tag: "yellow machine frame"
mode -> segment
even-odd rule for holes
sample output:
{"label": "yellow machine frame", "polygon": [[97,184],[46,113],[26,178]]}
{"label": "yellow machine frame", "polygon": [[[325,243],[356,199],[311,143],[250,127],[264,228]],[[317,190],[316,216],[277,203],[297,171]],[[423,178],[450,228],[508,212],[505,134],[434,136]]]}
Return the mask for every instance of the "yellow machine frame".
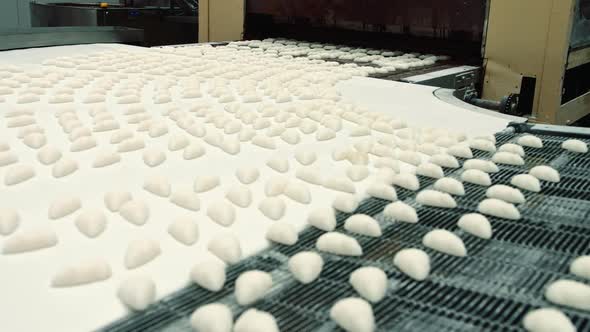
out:
{"label": "yellow machine frame", "polygon": [[536,84],[531,121],[555,124],[571,124],[590,112],[590,92],[576,98],[562,105],[561,100],[564,75],[567,70],[590,62],[590,47],[570,53],[570,41],[576,0],[490,0],[487,35],[485,41],[483,98],[496,100],[509,93],[520,93],[522,76],[536,77]]}

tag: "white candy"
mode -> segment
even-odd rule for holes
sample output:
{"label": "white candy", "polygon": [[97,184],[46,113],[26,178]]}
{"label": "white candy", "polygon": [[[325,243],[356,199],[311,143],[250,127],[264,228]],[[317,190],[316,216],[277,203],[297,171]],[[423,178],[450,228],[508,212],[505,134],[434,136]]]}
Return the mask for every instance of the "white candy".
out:
{"label": "white candy", "polygon": [[439,191],[426,189],[427,190],[423,190],[417,194],[416,199],[417,202],[423,205],[436,207],[443,208],[455,208],[457,205],[453,197],[446,193],[440,192]]}
{"label": "white candy", "polygon": [[473,154],[471,150],[468,145],[464,144],[457,144],[448,148],[447,153],[453,156],[468,159],[473,158]]}
{"label": "white candy", "polygon": [[78,164],[75,160],[67,158],[61,158],[53,165],[52,170],[52,174],[55,178],[59,178],[64,177],[73,173],[74,172],[78,169]]}
{"label": "white candy", "polygon": [[128,138],[123,141],[118,145],[117,150],[119,152],[130,152],[142,149],[145,147],[145,141],[141,138]]}
{"label": "white candy", "polygon": [[35,176],[35,172],[34,168],[30,165],[20,163],[9,167],[5,173],[4,184],[7,186],[15,185],[27,181]]}
{"label": "white candy", "polygon": [[13,233],[18,227],[20,223],[20,217],[17,211],[11,208],[0,208],[0,235],[9,235]]}
{"label": "white candy", "polygon": [[497,199],[492,198],[488,198],[479,203],[478,210],[480,213],[507,219],[514,220],[519,220],[521,216],[519,211],[513,204]]}
{"label": "white candy", "polygon": [[356,214],[347,218],[345,222],[344,227],[348,232],[355,233],[367,236],[378,237],[382,235],[381,227],[377,221],[370,216],[363,214]]}
{"label": "white candy", "polygon": [[225,152],[231,155],[235,155],[239,153],[241,149],[240,143],[238,139],[233,137],[225,137],[221,144],[220,148]]}
{"label": "white candy", "polygon": [[175,204],[186,209],[193,211],[198,211],[200,208],[200,200],[197,194],[191,191],[185,190],[187,191],[177,191],[173,193],[170,197],[170,201]]}
{"label": "white candy", "polygon": [[51,146],[46,146],[41,149],[40,149],[38,153],[37,158],[42,164],[46,165],[50,165],[56,162],[60,159],[62,155],[60,151],[56,148]]}
{"label": "white candy", "polygon": [[526,314],[523,320],[523,327],[529,332],[576,332],[576,328],[565,314],[559,310],[552,308],[543,308],[530,311]]}
{"label": "white candy", "polygon": [[549,166],[534,166],[529,172],[529,174],[540,180],[542,180],[556,183],[560,181],[560,175],[558,171],[553,168]]}
{"label": "white candy", "polygon": [[46,144],[47,141],[45,135],[41,133],[30,133],[24,137],[23,142],[26,145],[31,148],[38,149],[42,147]]}
{"label": "white candy", "polygon": [[349,155],[351,152],[349,147],[338,147],[340,148],[335,148],[332,152],[332,159],[335,161],[339,161],[347,159]]}
{"label": "white candy", "polygon": [[233,203],[239,207],[246,208],[251,204],[252,200],[252,195],[250,190],[246,186],[240,185],[236,185],[229,188],[226,193],[226,198]]}
{"label": "white candy", "polygon": [[387,200],[393,201],[397,200],[397,195],[394,187],[390,185],[383,183],[373,183],[368,187],[366,192],[369,196]]}
{"label": "white candy", "polygon": [[267,136],[261,135],[257,135],[253,137],[251,141],[252,143],[253,144],[266,149],[276,149],[276,144],[273,138]]}
{"label": "white candy", "polygon": [[400,151],[398,155],[399,160],[406,163],[416,166],[420,165],[422,161],[422,160],[421,156],[417,153],[413,151]]}
{"label": "white candy", "polygon": [[260,202],[258,206],[259,210],[267,217],[273,220],[279,220],[284,216],[285,212],[286,206],[284,202],[281,198],[277,197],[267,197]]}
{"label": "white candy", "polygon": [[341,328],[349,332],[373,332],[375,329],[375,318],[370,304],[366,301],[362,299],[353,297],[349,297],[338,301],[334,304],[330,310],[330,318]]}
{"label": "white candy", "polygon": [[257,270],[243,272],[236,280],[235,283],[235,292],[236,300],[239,305],[246,306],[254,303],[264,297],[264,296],[272,287],[273,282],[272,277],[269,273]]}
{"label": "white candy", "polygon": [[380,158],[376,160],[372,165],[376,168],[386,168],[396,172],[400,172],[400,166],[398,161],[391,158],[383,157],[385,158]]}
{"label": "white candy", "polygon": [[316,153],[308,149],[299,149],[295,151],[295,158],[300,164],[305,165],[309,165],[313,163],[317,160],[317,156]]}
{"label": "white candy", "polygon": [[429,159],[430,163],[441,166],[441,167],[452,168],[457,168],[459,167],[459,163],[456,158],[451,155],[445,154],[438,154],[433,156]]}
{"label": "white candy", "polygon": [[492,158],[492,161],[499,164],[504,164],[511,165],[520,166],[524,165],[524,160],[517,154],[509,152],[496,152]]}
{"label": "white candy", "polygon": [[523,204],[526,200],[523,194],[517,189],[504,185],[495,185],[487,189],[486,194],[487,198],[494,198],[502,200],[511,203],[518,204]]}
{"label": "white candy", "polygon": [[570,264],[570,273],[582,278],[590,279],[590,256],[581,256],[577,258]]}
{"label": "white candy", "polygon": [[429,232],[423,237],[422,242],[424,246],[453,256],[463,257],[467,255],[467,252],[463,242],[458,236],[453,233],[446,230],[440,229],[436,229]]}
{"label": "white candy", "polygon": [[190,142],[186,136],[182,134],[175,134],[170,137],[170,138],[168,142],[168,149],[171,151],[177,151],[183,149],[188,146]]}
{"label": "white candy", "polygon": [[161,254],[161,249],[159,243],[154,240],[150,239],[137,239],[130,242],[128,246],[125,254],[124,263],[127,269],[133,269],[141,266],[151,261]]}
{"label": "white candy", "polygon": [[367,178],[369,174],[369,171],[367,167],[363,165],[351,165],[346,169],[346,173],[347,175],[351,180],[356,182],[361,181]]}
{"label": "white candy", "polygon": [[373,303],[376,303],[382,300],[386,293],[388,281],[387,275],[380,269],[376,267],[361,267],[352,272],[349,278],[349,282],[358,293],[364,298]]}
{"label": "white candy", "polygon": [[353,182],[347,178],[341,177],[329,177],[323,182],[323,186],[330,189],[349,193],[353,194],[357,191]]}
{"label": "white candy", "polygon": [[231,332],[233,327],[233,318],[231,310],[226,305],[218,303],[211,303],[198,308],[191,314],[190,321],[191,326],[195,331],[202,332]]}
{"label": "white candy", "polygon": [[317,123],[316,123],[309,119],[303,119],[300,124],[299,129],[302,133],[306,134],[310,134],[316,131],[318,126]]}
{"label": "white candy", "polygon": [[418,223],[418,218],[417,213],[413,207],[405,203],[400,201],[391,203],[386,206],[383,211],[384,215],[398,221],[413,223]]}
{"label": "white candy", "polygon": [[551,283],[545,290],[545,298],[549,301],[559,305],[570,307],[581,310],[588,311],[590,310],[590,286],[580,282],[565,279],[561,279]]}
{"label": "white candy", "polygon": [[499,147],[498,151],[501,152],[507,152],[519,155],[520,157],[524,157],[525,156],[525,152],[522,146],[510,143],[508,143]]}
{"label": "white candy", "polygon": [[236,172],[236,175],[239,181],[244,184],[250,184],[256,181],[258,178],[260,174],[259,170],[257,168],[251,167],[246,166],[246,167],[239,168]]}
{"label": "white candy", "polygon": [[309,167],[301,167],[297,169],[295,175],[297,178],[314,185],[323,185],[323,178],[321,172],[317,169],[312,166],[307,166]]}
{"label": "white candy", "polygon": [[112,274],[111,268],[109,264],[106,260],[99,258],[95,258],[86,260],[74,265],[65,266],[54,275],[51,281],[51,287],[69,287],[92,283],[106,280],[110,278]]}
{"label": "white candy", "polygon": [[203,139],[207,144],[217,147],[221,147],[224,137],[221,133],[217,132],[207,132]]}
{"label": "white candy", "polygon": [[283,194],[294,201],[304,204],[309,204],[311,201],[311,195],[309,190],[307,186],[303,183],[299,181],[290,180],[286,186]]}
{"label": "white candy", "polygon": [[317,239],[316,244],[316,248],[320,251],[322,251],[333,254],[347,256],[361,256],[363,252],[359,244],[355,238],[348,236],[344,234],[333,232],[329,232],[322,235]]}
{"label": "white candy", "polygon": [[526,190],[533,192],[540,192],[541,188],[540,181],[535,177],[529,174],[520,174],[513,176],[510,182],[513,186]]}
{"label": "white candy", "polygon": [[282,140],[289,144],[290,144],[294,145],[299,143],[300,141],[300,136],[298,132],[294,129],[287,129],[280,136]]}
{"label": "white candy", "polygon": [[587,153],[588,151],[588,147],[586,143],[582,141],[574,139],[570,139],[565,141],[564,141],[561,146],[562,148],[567,150],[571,152],[580,153]]}
{"label": "white candy", "polygon": [[3,254],[14,254],[38,250],[55,246],[59,242],[56,234],[52,229],[46,228],[38,228],[36,229],[31,229],[18,232],[5,240],[3,244]]}
{"label": "white candy", "polygon": [[12,152],[8,151],[4,151],[6,152],[0,152],[0,167],[2,166],[6,166],[14,163],[18,161],[18,156]]}
{"label": "white candy", "polygon": [[336,137],[336,132],[333,130],[329,128],[320,128],[316,133],[316,140],[319,141],[325,141],[333,139]]}
{"label": "white candy", "polygon": [[334,208],[337,210],[347,213],[351,213],[353,212],[357,209],[360,202],[359,201],[354,195],[348,194],[338,194],[333,201],[332,206]]}
{"label": "white candy", "polygon": [[275,176],[268,179],[265,185],[265,192],[266,196],[272,197],[273,196],[277,196],[283,194],[288,182],[288,179],[284,177],[280,176]]}
{"label": "white candy", "polygon": [[396,267],[405,274],[415,280],[420,281],[424,280],[428,277],[430,270],[430,260],[428,254],[422,250],[413,248],[403,249],[397,252],[394,258],[393,262]]}
{"label": "white candy", "polygon": [[192,160],[198,158],[202,156],[206,153],[206,151],[203,145],[195,142],[196,143],[192,143],[185,148],[183,152],[183,158],[186,160]]}
{"label": "white candy", "polygon": [[431,163],[423,163],[416,167],[416,173],[417,175],[421,175],[427,177],[438,179],[444,177],[444,172],[442,168],[438,165]]}
{"label": "white candy", "polygon": [[414,191],[418,190],[420,186],[418,178],[413,174],[409,173],[401,173],[395,175],[392,180],[393,180],[392,184],[410,190]]}
{"label": "white candy", "polygon": [[121,161],[121,158],[119,154],[115,152],[106,150],[98,153],[92,165],[95,168],[99,168],[108,166],[112,165]]}
{"label": "white candy", "polygon": [[167,230],[170,235],[179,242],[185,245],[190,246],[196,243],[198,239],[199,235],[199,231],[198,226],[196,221],[189,217],[181,217],[173,220],[169,226]]}
{"label": "white candy", "polygon": [[490,223],[486,217],[480,214],[476,213],[469,213],[461,216],[457,224],[459,228],[466,232],[478,237],[485,239],[490,239],[492,235],[492,228]]}
{"label": "white candy", "polygon": [[76,217],[75,224],[77,228],[81,233],[90,238],[94,238],[103,233],[106,228],[107,222],[106,216],[101,210],[97,209],[85,209]]}
{"label": "white candy", "polygon": [[464,187],[462,183],[455,179],[446,177],[438,180],[434,183],[434,189],[454,195],[459,196],[463,196],[465,193]]}
{"label": "white candy", "polygon": [[475,169],[480,170],[487,173],[495,173],[499,171],[498,167],[493,163],[494,162],[478,159],[471,159],[466,161],[465,161],[463,165],[463,168],[467,170],[470,169]]}
{"label": "white candy", "polygon": [[199,176],[195,179],[194,186],[194,191],[198,193],[200,193],[208,191],[220,185],[220,180],[219,176],[215,175],[201,175],[203,176]]}
{"label": "white candy", "polygon": [[78,152],[87,150],[96,147],[97,143],[95,138],[91,136],[84,136],[77,139],[71,144],[70,149],[71,152]]}
{"label": "white candy", "polygon": [[327,231],[333,231],[336,226],[336,220],[334,211],[333,207],[321,206],[310,211],[309,215],[307,220],[308,224],[322,230]]}
{"label": "white candy", "polygon": [[207,209],[207,216],[213,221],[222,226],[227,227],[231,226],[235,221],[235,208],[230,204],[222,200],[218,200],[210,203]]}
{"label": "white candy", "polygon": [[207,248],[210,252],[225,262],[229,264],[234,264],[238,262],[241,258],[242,252],[239,241],[233,234],[229,233],[222,233],[213,237],[209,242]]}
{"label": "white candy", "polygon": [[165,152],[157,148],[149,148],[143,151],[143,160],[146,165],[151,167],[155,167],[161,164],[166,160],[166,156]]}
{"label": "white candy", "polygon": [[393,170],[388,168],[380,168],[377,173],[375,177],[375,180],[380,183],[383,183],[388,185],[392,185],[395,180],[396,174],[397,173]]}
{"label": "white candy", "polygon": [[266,162],[266,165],[272,169],[278,172],[283,173],[287,172],[289,169],[289,164],[287,159],[280,157],[277,156],[270,159]]}
{"label": "white candy", "polygon": [[155,301],[156,295],[156,287],[152,279],[142,276],[136,276],[124,280],[119,287],[117,295],[123,304],[133,310],[139,311],[144,310]]}
{"label": "white candy", "polygon": [[233,332],[280,332],[275,319],[271,314],[264,311],[260,311],[256,309],[248,309],[237,319],[234,328]]}
{"label": "white candy", "polygon": [[28,116],[18,116],[20,117],[15,117],[11,118],[6,121],[6,126],[7,128],[11,128],[22,127],[34,124],[35,122],[35,118]]}
{"label": "white candy", "polygon": [[496,152],[496,148],[494,143],[488,140],[484,139],[473,139],[475,140],[471,140],[469,144],[470,148],[489,152]]}
{"label": "white candy", "polygon": [[72,213],[81,208],[82,204],[80,199],[77,197],[69,196],[65,196],[54,200],[49,207],[48,216],[51,219],[58,219],[66,216]]}
{"label": "white candy", "polygon": [[294,227],[291,224],[283,222],[284,223],[273,223],[269,228],[266,234],[266,238],[267,240],[279,243],[286,245],[292,245],[296,243],[298,239],[298,234]]}
{"label": "white candy", "polygon": [[113,133],[111,137],[110,142],[112,144],[118,144],[124,141],[125,140],[133,137],[133,132],[127,128],[123,128]]}
{"label": "white candy", "polygon": [[526,135],[518,138],[517,141],[518,144],[524,146],[536,148],[541,148],[543,147],[543,143],[541,139],[535,136],[530,135]]}
{"label": "white candy", "polygon": [[154,123],[150,126],[148,133],[150,137],[154,138],[162,136],[168,133],[168,127],[165,122],[161,121],[160,122]]}
{"label": "white candy", "polygon": [[369,157],[367,153],[366,152],[350,151],[347,154],[347,159],[351,164],[356,165],[368,165],[369,163]]}
{"label": "white candy", "polygon": [[220,291],[223,287],[225,283],[226,279],[225,264],[217,259],[211,259],[199,263],[192,268],[190,274],[191,280],[195,283],[201,287],[213,292]]}
{"label": "white candy", "polygon": [[157,175],[159,176],[152,176],[146,179],[143,186],[144,189],[158,196],[163,197],[169,197],[171,193],[171,186],[168,180],[165,177]]}
{"label": "white candy", "polygon": [[120,206],[119,211],[120,215],[126,220],[131,223],[138,226],[144,225],[147,221],[149,217],[149,210],[147,205],[143,201],[133,200],[129,200],[124,203]]}
{"label": "white candy", "polygon": [[476,169],[469,169],[464,171],[461,175],[461,179],[462,181],[482,186],[490,186],[491,184],[491,180],[490,176],[486,173],[480,170]]}
{"label": "white candy", "polygon": [[300,252],[291,257],[288,262],[288,266],[289,270],[293,275],[295,279],[304,284],[308,284],[312,282],[318,278],[323,268],[324,263],[322,258],[319,254],[309,251],[304,252]]}
{"label": "white candy", "polygon": [[109,192],[105,194],[104,198],[104,202],[107,208],[112,212],[118,212],[121,206],[125,203],[131,200],[132,198],[131,194],[128,192]]}

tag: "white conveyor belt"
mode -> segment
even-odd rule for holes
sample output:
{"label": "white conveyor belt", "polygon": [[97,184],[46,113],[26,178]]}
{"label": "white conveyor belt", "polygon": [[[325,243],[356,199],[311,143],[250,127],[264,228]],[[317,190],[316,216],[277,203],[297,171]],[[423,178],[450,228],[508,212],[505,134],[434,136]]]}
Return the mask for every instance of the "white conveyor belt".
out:
{"label": "white conveyor belt", "polygon": [[[149,275],[156,282],[158,299],[189,283],[189,270],[195,263],[211,256],[206,249],[207,242],[215,233],[230,231],[239,237],[244,256],[251,255],[266,247],[265,231],[272,222],[259,212],[257,205],[264,196],[264,182],[275,173],[264,164],[273,155],[288,157],[291,167],[287,175],[292,176],[297,164],[292,157],[295,147],[282,144],[279,150],[269,151],[243,143],[241,154],[230,157],[220,150],[207,146],[207,155],[193,161],[184,161],[181,152],[168,152],[166,138],[148,140],[148,148],[160,147],[167,155],[167,160],[162,166],[152,169],[145,165],[140,151],[123,154],[121,163],[100,170],[90,167],[97,149],[75,153],[81,169],[61,180],[51,177],[51,168],[37,163],[36,152],[17,139],[15,129],[7,129],[4,114],[16,107],[11,100],[0,104],[0,141],[7,141],[21,161],[35,166],[36,178],[15,186],[7,186],[0,180],[0,207],[13,207],[19,211],[21,218],[20,229],[49,226],[56,230],[59,240],[58,245],[48,249],[13,255],[0,255],[0,326],[3,331],[47,331],[74,332],[93,330],[125,315],[128,311],[116,297],[117,287],[125,277],[141,274]],[[340,84],[338,88],[344,99],[356,102],[369,110],[394,114],[414,126],[447,128],[473,135],[492,134],[506,127],[508,120],[467,110],[444,103],[433,96],[434,88],[366,78],[354,78]],[[238,183],[234,174],[242,164],[260,167],[262,177],[251,186],[254,199],[249,209],[237,208],[237,221],[228,231],[206,217],[206,208],[211,201],[223,199],[225,188]],[[222,187],[201,195],[201,211],[190,213],[142,189],[146,175],[163,174],[171,182],[173,190],[183,189],[191,190],[196,175],[213,173],[221,175]],[[80,196],[84,207],[103,208],[109,220],[106,231],[95,240],[82,235],[73,224],[77,213],[58,220],[49,220],[47,216],[48,207],[53,200],[66,195]],[[63,288],[50,288],[50,279],[60,267],[89,258],[101,256],[111,264],[113,276],[107,281],[77,287]],[[11,64],[31,68],[52,57],[76,55],[95,52],[133,49],[137,47],[114,45],[85,45],[9,51],[0,53],[0,65]],[[103,195],[109,190],[126,190],[149,204],[150,218],[144,227],[135,226],[104,208]],[[155,260],[135,270],[127,270],[123,264],[124,253],[130,240],[141,237],[150,238],[160,242],[162,254]],[[318,153],[318,164],[324,171],[344,177],[347,163],[340,162],[335,165],[331,158],[332,148],[350,143],[348,137],[339,133],[334,140],[318,143],[308,134],[299,145]],[[310,186],[313,199],[311,205],[303,205],[284,198],[287,205],[287,215],[279,222],[289,222],[301,229],[311,208],[331,203],[337,192],[316,186]],[[62,148],[66,155],[75,156],[67,150],[69,143],[53,115],[57,108],[43,99],[35,104],[37,124],[45,128],[49,144]],[[200,238],[195,246],[185,246],[174,240],[166,230],[172,218],[190,214],[200,225]],[[149,104],[147,111],[158,117],[165,106]],[[99,134],[99,147],[110,147],[109,134]],[[79,105],[80,119],[87,124],[91,121],[83,105]],[[370,182],[370,178],[356,184],[360,194]],[[182,132],[170,122],[170,133]],[[142,96],[151,101],[150,88]],[[0,178],[4,177],[7,168],[0,167]],[[0,248],[7,238],[0,236]],[[115,109],[121,105],[108,104]]]}

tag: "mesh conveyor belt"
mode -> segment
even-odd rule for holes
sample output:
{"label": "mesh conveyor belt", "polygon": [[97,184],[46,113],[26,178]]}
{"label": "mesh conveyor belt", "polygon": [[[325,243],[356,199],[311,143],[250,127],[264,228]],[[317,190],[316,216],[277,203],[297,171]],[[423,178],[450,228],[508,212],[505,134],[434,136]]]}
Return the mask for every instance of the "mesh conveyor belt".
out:
{"label": "mesh conveyor belt", "polygon": [[[290,275],[285,264],[291,255],[304,250],[314,250],[315,240],[324,232],[310,227],[301,233],[298,243],[293,246],[275,245],[257,255],[228,268],[226,285],[221,292],[212,293],[192,284],[170,295],[148,309],[106,326],[102,331],[191,331],[188,317],[200,305],[219,301],[230,306],[236,318],[246,309],[237,305],[233,293],[234,281],[243,271],[257,269],[271,272],[275,283],[271,292],[253,306],[275,315],[281,331],[328,331],[339,330],[329,318],[329,308],[338,299],[357,295],[348,282],[349,274],[358,267],[370,265],[382,268],[389,277],[390,287],[385,298],[373,306],[378,331],[523,331],[521,320],[533,308],[550,305],[543,297],[544,287],[551,281],[561,278],[579,279],[568,273],[569,262],[576,257],[590,252],[590,154],[579,155],[560,149],[560,143],[567,138],[555,136],[541,136],[546,146],[542,149],[526,148],[526,165],[521,167],[501,165],[500,172],[492,175],[494,183],[508,184],[511,177],[536,165],[549,164],[561,172],[561,182],[557,184],[542,182],[542,193],[523,192],[528,201],[518,207],[523,217],[519,222],[489,216],[494,231],[493,240],[481,240],[462,231],[455,225],[461,214],[474,211],[485,195],[485,188],[465,183],[466,195],[457,199],[458,208],[452,210],[421,206],[414,201],[414,193],[397,187],[398,198],[416,207],[420,220],[418,224],[392,222],[380,214],[388,201],[373,198],[365,200],[355,212],[373,215],[382,225],[383,237],[377,238],[355,235],[365,252],[360,258],[322,254],[325,264],[319,279],[308,285],[299,284]],[[417,282],[403,275],[392,264],[395,252],[406,247],[424,248],[431,257],[431,275],[424,282]],[[435,228],[444,228],[453,231],[464,240],[469,256],[462,258],[447,255],[422,247],[422,235]],[[590,313],[561,307],[580,331],[590,331]],[[514,140],[518,135],[500,133],[497,137],[498,145]],[[343,223],[349,214],[337,213],[338,231],[344,232]],[[431,185],[433,179],[421,178],[421,190]],[[445,169],[447,176],[458,176],[460,170]],[[489,158],[492,154],[478,151],[476,157]]]}

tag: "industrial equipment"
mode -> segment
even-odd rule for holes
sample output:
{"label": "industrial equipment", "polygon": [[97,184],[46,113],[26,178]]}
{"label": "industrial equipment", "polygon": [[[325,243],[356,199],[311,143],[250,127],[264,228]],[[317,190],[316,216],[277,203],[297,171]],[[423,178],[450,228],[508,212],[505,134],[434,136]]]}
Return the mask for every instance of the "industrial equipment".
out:
{"label": "industrial equipment", "polygon": [[[531,121],[558,124],[572,124],[590,113],[590,81],[588,73],[590,60],[590,0],[530,0],[526,1],[494,0],[409,1],[403,0],[332,0],[304,1],[296,0],[244,1],[224,0],[220,1],[201,1],[199,40],[204,42],[279,37],[316,42],[351,45],[374,48],[451,55],[454,67],[468,65],[480,68],[480,72],[471,72],[475,79],[469,93],[461,92],[457,95],[466,100],[473,100],[480,105],[489,105],[496,110],[527,116]],[[456,84],[449,84],[449,79],[433,79],[438,76],[448,76],[450,72],[437,73],[442,68],[435,66],[428,70],[428,83],[464,90],[465,77],[461,71],[451,76]],[[397,75],[396,80],[418,83],[413,72]],[[480,98],[491,101],[481,103]]]}
{"label": "industrial equipment", "polygon": [[119,26],[140,29],[144,30],[144,46],[150,46],[188,43],[195,42],[197,38],[198,19],[197,15],[198,5],[196,0],[121,0],[119,4],[57,3],[45,3],[31,2],[31,26],[36,27],[60,27],[83,26]]}

